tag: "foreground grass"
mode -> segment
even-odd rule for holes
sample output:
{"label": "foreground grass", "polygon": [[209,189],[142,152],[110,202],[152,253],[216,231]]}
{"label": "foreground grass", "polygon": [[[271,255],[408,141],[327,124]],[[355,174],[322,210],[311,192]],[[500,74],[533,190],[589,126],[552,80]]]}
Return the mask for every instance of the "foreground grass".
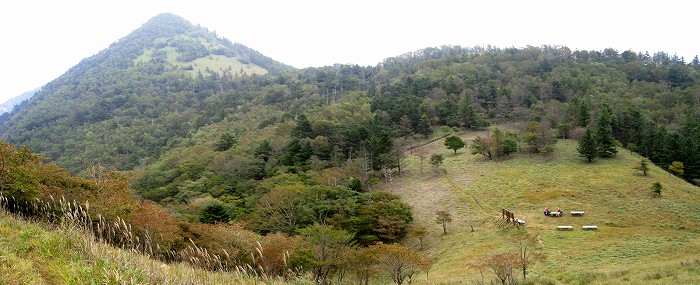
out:
{"label": "foreground grass", "polygon": [[[408,156],[402,176],[383,186],[384,190],[399,194],[414,207],[416,223],[426,226],[431,234],[424,241],[427,252],[438,260],[431,270],[430,283],[458,284],[492,280],[489,272],[485,272],[486,280],[471,266],[483,256],[514,249],[512,238],[525,233],[537,236],[547,259],[533,266],[530,275],[534,283],[559,284],[700,284],[700,188],[691,185],[654,166],[647,177],[633,169],[642,158],[623,149],[616,158],[596,161],[589,163],[577,156],[575,141],[559,141],[555,153],[549,157],[520,155],[501,161],[487,161],[483,157],[473,156],[462,150],[456,154],[445,148],[441,140],[425,146]],[[422,175],[419,155],[429,156],[432,152],[445,155],[444,171],[436,177],[425,160]],[[508,208],[519,218],[529,222],[524,229],[500,226],[498,222],[502,208]],[[452,213],[453,221],[447,235],[442,235],[441,228],[434,220],[437,210],[446,210]],[[561,218],[546,217],[541,213],[544,207],[563,209],[568,213]],[[657,198],[651,194],[651,184],[658,181],[664,186],[663,196]],[[570,232],[556,231],[557,225],[571,225],[575,229]],[[582,225],[598,225],[598,231],[582,231]],[[586,211],[583,217],[568,216],[570,210]],[[465,141],[473,138],[476,134],[464,134]],[[413,244],[417,244],[417,240],[408,240]]]}
{"label": "foreground grass", "polygon": [[0,284],[311,284],[303,279],[285,281],[251,276],[241,272],[212,272],[194,268],[186,264],[164,264],[132,251],[117,249],[96,241],[91,237],[74,228],[64,227],[49,229],[39,224],[18,219],[4,211],[0,211]]}

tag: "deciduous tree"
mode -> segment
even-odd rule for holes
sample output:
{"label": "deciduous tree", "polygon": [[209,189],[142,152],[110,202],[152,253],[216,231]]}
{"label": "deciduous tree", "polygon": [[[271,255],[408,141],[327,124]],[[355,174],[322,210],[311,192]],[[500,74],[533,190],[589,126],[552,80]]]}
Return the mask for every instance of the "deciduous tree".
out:
{"label": "deciduous tree", "polygon": [[338,268],[343,262],[342,258],[344,257],[347,250],[351,247],[353,235],[343,230],[337,230],[328,225],[315,224],[299,231],[300,236],[308,243],[313,253],[313,260],[311,264],[311,270],[316,284],[324,285],[331,284],[332,278]]}
{"label": "deciduous tree", "polygon": [[420,255],[421,254],[412,249],[398,244],[379,244],[374,246],[378,260],[379,260],[385,272],[395,284],[400,285],[407,281],[412,284],[412,279],[416,274],[422,270],[427,270],[427,268],[430,264],[429,260]]}
{"label": "deciduous tree", "polygon": [[487,158],[491,159],[492,155],[491,154],[491,141],[490,137],[484,137],[478,136],[472,141],[471,146],[471,153],[474,154],[480,154]]}
{"label": "deciduous tree", "polygon": [[513,276],[513,270],[516,266],[518,257],[514,254],[510,252],[505,252],[489,256],[486,260],[486,266],[491,269],[496,276],[501,282],[502,285],[507,285],[508,280],[512,280]]}
{"label": "deciduous tree", "polygon": [[442,210],[436,212],[436,221],[437,223],[442,225],[443,230],[443,234],[447,234],[447,224],[452,222],[451,214],[448,212]]}
{"label": "deciduous tree", "polygon": [[437,177],[439,174],[439,168],[442,164],[444,160],[444,157],[440,154],[432,154],[430,158],[430,164],[433,166],[435,174]]}
{"label": "deciduous tree", "polygon": [[450,136],[445,139],[444,144],[447,148],[453,150],[456,155],[457,150],[465,147],[465,143],[460,137],[456,136],[452,135],[454,136]]}
{"label": "deciduous tree", "polygon": [[411,234],[417,238],[419,239],[419,243],[420,249],[423,249],[423,241],[425,237],[426,237],[428,233],[426,227],[421,225],[414,225],[411,229]]}
{"label": "deciduous tree", "polygon": [[677,176],[683,176],[684,172],[684,166],[683,162],[677,161],[673,161],[667,168]]}
{"label": "deciduous tree", "polygon": [[517,256],[517,262],[516,264],[518,268],[522,269],[523,279],[526,279],[527,269],[530,265],[536,262],[543,260],[546,257],[539,251],[540,247],[538,242],[537,237],[529,235],[525,235],[523,236],[519,236],[514,239],[516,258]]}
{"label": "deciduous tree", "polygon": [[517,152],[518,148],[518,142],[511,138],[506,138],[503,145],[503,151],[504,155],[508,156],[513,153]]}

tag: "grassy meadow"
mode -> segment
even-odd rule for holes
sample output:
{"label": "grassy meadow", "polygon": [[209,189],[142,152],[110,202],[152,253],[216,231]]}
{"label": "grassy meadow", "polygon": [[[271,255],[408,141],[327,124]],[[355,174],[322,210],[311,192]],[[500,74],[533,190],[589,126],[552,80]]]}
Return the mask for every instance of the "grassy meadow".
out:
{"label": "grassy meadow", "polygon": [[[650,171],[647,176],[635,169],[642,157],[620,148],[616,158],[594,160],[593,164],[578,156],[576,140],[560,140],[555,146],[555,152],[548,157],[520,154],[498,161],[491,161],[462,149],[455,154],[443,145],[442,139],[413,150],[407,157],[401,176],[383,184],[380,188],[401,195],[414,209],[415,222],[425,226],[430,234],[423,240],[426,253],[437,260],[427,278],[419,278],[424,284],[472,284],[476,282],[488,283],[496,280],[490,271],[483,271],[484,277],[472,266],[483,256],[514,250],[513,238],[527,233],[536,236],[546,259],[531,266],[527,282],[541,284],[700,284],[700,188],[691,185],[650,164]],[[528,223],[522,228],[498,225],[502,207],[506,208]],[[443,236],[441,226],[434,221],[437,210],[445,210],[451,213],[453,221],[448,227],[448,234]],[[441,154],[446,158],[437,177],[428,162],[432,152]],[[559,207],[566,212],[561,218],[543,216],[545,206],[553,210]],[[663,186],[662,197],[653,196],[651,185],[658,180]],[[467,133],[460,136],[469,144],[478,133]],[[557,231],[559,225],[573,225],[573,231]],[[583,225],[597,225],[597,231],[583,231]],[[586,212],[583,216],[570,216],[572,210]],[[407,244],[418,246],[418,239],[412,238]],[[515,272],[516,276],[522,281],[522,275]]]}
{"label": "grassy meadow", "polygon": [[[200,73],[204,76],[210,76],[212,71],[220,74],[224,71],[228,71],[232,74],[237,74],[241,75],[245,74],[250,75],[254,74],[263,75],[267,73],[265,69],[252,63],[243,63],[238,57],[229,57],[221,55],[210,55],[193,60],[189,62],[184,62],[177,59],[180,54],[175,47],[169,46],[157,49],[148,49],[142,54],[133,60],[134,64],[147,62],[153,59],[153,52],[158,51],[165,52],[165,57],[168,63],[181,67],[190,66],[193,68],[187,72],[192,76],[198,76]],[[202,42],[210,49],[214,49],[218,47],[206,42]],[[202,38],[198,40],[204,41]]]}

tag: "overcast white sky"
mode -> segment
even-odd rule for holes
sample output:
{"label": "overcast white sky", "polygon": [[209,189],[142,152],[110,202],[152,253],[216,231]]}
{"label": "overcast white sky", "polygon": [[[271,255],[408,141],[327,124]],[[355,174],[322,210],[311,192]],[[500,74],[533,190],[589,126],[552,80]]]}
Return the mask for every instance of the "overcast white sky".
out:
{"label": "overcast white sky", "polygon": [[13,0],[0,2],[0,50],[2,66],[0,70],[0,103],[51,81],[84,58],[95,54],[139,27],[150,18],[160,13],[169,12],[201,25],[234,42],[239,42],[279,61],[296,67],[321,66],[337,63],[353,63],[363,65],[374,65],[386,58],[427,47],[446,45],[472,46],[489,44],[500,47],[518,47],[547,45],[563,45],[573,49],[601,50],[609,46],[621,52],[630,49],[634,51],[664,51],[690,59],[700,53],[700,25],[697,16],[700,11],[700,1],[691,0],[677,1],[642,0],[632,1],[592,0],[504,1],[500,0],[466,1],[431,0],[427,1],[400,0],[390,1],[376,0],[326,1],[255,0],[241,1],[185,0],[131,0],[109,1],[87,0]]}

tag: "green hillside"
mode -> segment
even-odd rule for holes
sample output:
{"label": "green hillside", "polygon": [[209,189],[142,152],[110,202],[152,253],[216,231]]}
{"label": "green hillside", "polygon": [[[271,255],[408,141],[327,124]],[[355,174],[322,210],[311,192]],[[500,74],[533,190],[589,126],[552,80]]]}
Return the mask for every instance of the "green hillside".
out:
{"label": "green hillside", "polygon": [[[690,284],[700,282],[700,189],[653,165],[647,177],[635,169],[642,157],[621,149],[617,157],[588,163],[576,153],[576,141],[562,140],[556,144],[554,153],[548,157],[521,155],[499,161],[489,161],[461,150],[455,155],[438,141],[415,150],[407,159],[405,174],[380,188],[386,191],[398,194],[413,207],[417,222],[430,230],[424,243],[426,250],[437,260],[430,273],[430,281],[445,284],[469,284],[482,279],[473,265],[485,256],[515,249],[513,238],[527,234],[536,236],[547,259],[531,267],[528,277],[537,283],[562,284]],[[424,175],[420,173],[420,155],[439,153],[445,156],[444,171],[437,178],[426,164]],[[499,225],[502,208],[510,209],[517,217],[528,222],[524,228]],[[435,213],[438,209],[451,212],[454,221],[448,226],[448,235],[442,235],[441,225],[435,223]],[[543,207],[560,207],[566,212],[562,218],[543,216]],[[663,186],[662,197],[654,197],[651,188],[653,183],[659,181]],[[598,225],[597,231],[583,231],[582,225]],[[557,231],[559,225],[572,225],[573,231]],[[586,212],[583,216],[577,217],[568,214],[573,210]],[[466,139],[475,138],[476,132],[461,135]],[[494,274],[486,271],[487,281],[494,279]],[[408,243],[418,246],[415,238]]]}

